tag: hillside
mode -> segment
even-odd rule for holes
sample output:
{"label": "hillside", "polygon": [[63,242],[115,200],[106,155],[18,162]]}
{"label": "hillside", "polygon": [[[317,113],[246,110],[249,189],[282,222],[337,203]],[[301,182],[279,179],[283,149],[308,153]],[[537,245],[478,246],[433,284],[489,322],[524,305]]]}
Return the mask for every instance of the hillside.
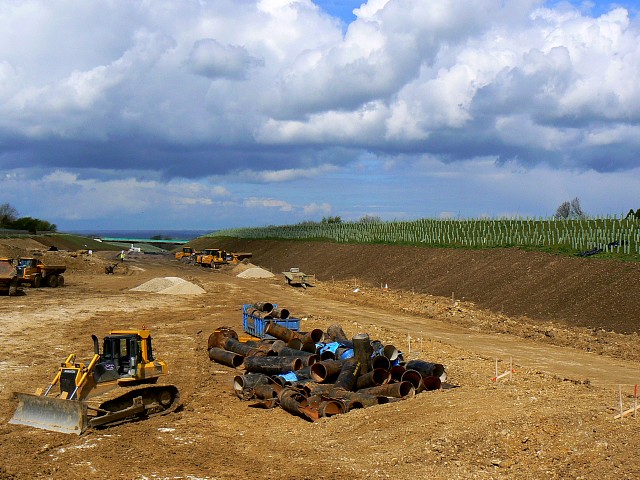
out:
{"label": "hillside", "polygon": [[253,252],[253,262],[279,273],[295,266],[305,273],[317,275],[319,280],[353,280],[374,286],[387,285],[390,289],[409,291],[447,297],[473,302],[480,307],[514,317],[524,316],[537,320],[558,322],[567,326],[577,326],[626,333],[638,333],[637,300],[640,296],[640,263],[622,262],[603,259],[573,257],[523,251],[515,248],[482,250],[405,247],[382,245],[362,245],[288,241],[242,240],[223,238],[200,238],[191,243],[198,248],[219,247],[232,251]]}

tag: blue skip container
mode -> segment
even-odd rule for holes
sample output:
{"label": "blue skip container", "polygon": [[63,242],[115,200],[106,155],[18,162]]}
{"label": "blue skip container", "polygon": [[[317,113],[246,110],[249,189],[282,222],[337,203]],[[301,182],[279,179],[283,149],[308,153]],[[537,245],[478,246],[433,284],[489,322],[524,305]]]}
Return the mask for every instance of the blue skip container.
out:
{"label": "blue skip container", "polygon": [[[288,329],[299,332],[300,330],[300,319],[289,317],[286,319],[272,318],[274,319],[264,319],[247,313],[250,309],[254,308],[254,304],[243,304],[243,328],[246,333],[258,338],[275,338],[264,333],[268,321],[269,322],[273,322]],[[276,308],[278,304],[273,304],[274,308]]]}

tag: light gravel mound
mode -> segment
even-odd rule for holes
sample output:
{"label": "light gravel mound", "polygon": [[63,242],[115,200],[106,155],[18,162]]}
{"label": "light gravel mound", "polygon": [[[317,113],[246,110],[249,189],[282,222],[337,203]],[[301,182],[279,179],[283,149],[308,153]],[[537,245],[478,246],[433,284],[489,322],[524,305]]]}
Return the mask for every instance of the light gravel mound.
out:
{"label": "light gravel mound", "polygon": [[237,277],[244,278],[249,278],[253,279],[258,278],[270,278],[274,277],[274,274],[262,268],[258,267],[252,267],[243,271],[237,275]]}
{"label": "light gravel mound", "polygon": [[199,286],[178,277],[159,277],[148,281],[141,285],[130,290],[139,291],[162,294],[173,295],[198,295],[206,292]]}

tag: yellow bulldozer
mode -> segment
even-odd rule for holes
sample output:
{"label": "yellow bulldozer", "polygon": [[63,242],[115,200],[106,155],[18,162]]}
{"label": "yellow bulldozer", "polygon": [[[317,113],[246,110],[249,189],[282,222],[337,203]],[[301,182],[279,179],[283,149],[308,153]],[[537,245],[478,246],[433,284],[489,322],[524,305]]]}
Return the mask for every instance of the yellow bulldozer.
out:
{"label": "yellow bulldozer", "polygon": [[217,266],[229,264],[237,264],[244,261],[248,261],[248,259],[252,257],[252,253],[227,252],[223,250],[215,248],[204,249],[201,254],[196,255],[195,263],[205,267],[216,268]]}
{"label": "yellow bulldozer", "polygon": [[175,253],[175,258],[178,260],[186,260],[191,258],[194,257],[200,253],[193,248],[194,247],[186,246],[182,248],[182,251],[178,252]]}
{"label": "yellow bulldozer", "polygon": [[[100,353],[98,336],[92,335],[95,353],[88,364],[76,362],[76,355],[71,353],[61,365],[53,380],[44,390],[39,387],[34,394],[14,393],[19,405],[9,423],[29,426],[57,432],[80,434],[90,428],[170,413],[178,407],[179,395],[177,387],[170,385],[154,385],[160,377],[169,373],[166,362],[154,358],[150,331],[146,329],[136,330],[114,330],[104,337],[102,354]],[[121,394],[123,388],[127,391]]]}

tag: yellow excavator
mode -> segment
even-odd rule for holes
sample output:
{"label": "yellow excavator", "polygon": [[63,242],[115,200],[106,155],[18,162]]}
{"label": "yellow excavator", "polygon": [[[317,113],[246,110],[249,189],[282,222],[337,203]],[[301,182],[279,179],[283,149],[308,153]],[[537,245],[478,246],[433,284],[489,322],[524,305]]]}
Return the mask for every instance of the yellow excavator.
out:
{"label": "yellow excavator", "polygon": [[[110,424],[170,413],[178,407],[179,395],[177,387],[170,385],[154,385],[160,377],[169,373],[166,362],[154,358],[150,330],[114,330],[104,337],[102,354],[99,350],[99,339],[93,334],[94,354],[89,364],[77,363],[75,354],[70,354],[61,365],[53,380],[46,389],[37,389],[35,394],[13,393],[19,402],[15,412],[9,423],[29,426],[57,432],[81,434],[88,429]],[[116,395],[98,403],[93,397],[104,396],[110,391]],[[119,394],[123,387],[127,389],[126,393]]]}

